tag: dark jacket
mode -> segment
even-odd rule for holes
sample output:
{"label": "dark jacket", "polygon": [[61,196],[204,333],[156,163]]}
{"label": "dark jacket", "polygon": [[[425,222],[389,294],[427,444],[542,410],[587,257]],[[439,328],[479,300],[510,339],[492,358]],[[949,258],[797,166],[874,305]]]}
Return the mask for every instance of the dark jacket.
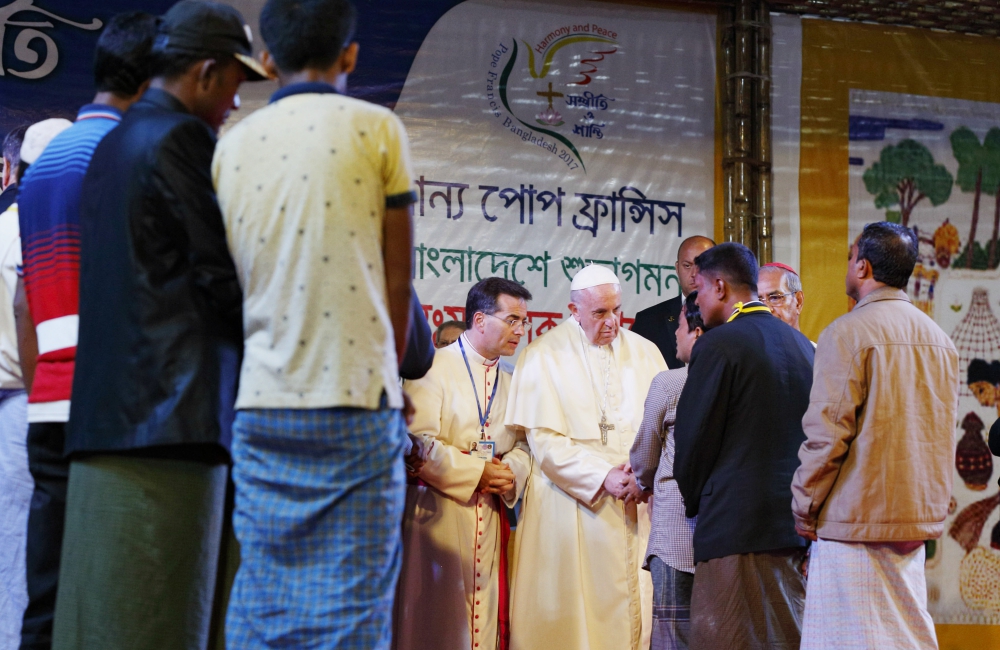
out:
{"label": "dark jacket", "polygon": [[637,313],[631,331],[642,336],[656,345],[659,349],[670,369],[681,368],[684,364],[676,356],[676,340],[675,335],[678,325],[683,299],[679,296],[650,307]]}
{"label": "dark jacket", "polygon": [[241,294],[209,172],[216,139],[207,125],[187,112],[177,98],[153,88],[124,116],[123,122],[100,142],[90,163],[81,194],[80,324],[66,453],[190,445],[193,453],[216,457],[228,449],[242,345]]}
{"label": "dark jacket", "polygon": [[407,345],[399,371],[400,377],[405,380],[415,380],[424,377],[432,366],[435,352],[431,330],[416,291],[413,288],[411,302],[411,321],[407,339]]}
{"label": "dark jacket", "polygon": [[696,562],[732,555],[803,546],[806,542],[796,534],[790,506],[792,477],[799,463],[797,453],[805,438],[801,421],[809,404],[814,348],[806,337],[767,312],[743,313],[731,322],[709,330],[695,344],[688,370],[688,377],[676,410],[674,475],[684,500],[687,517],[699,516],[694,536],[694,558]]}

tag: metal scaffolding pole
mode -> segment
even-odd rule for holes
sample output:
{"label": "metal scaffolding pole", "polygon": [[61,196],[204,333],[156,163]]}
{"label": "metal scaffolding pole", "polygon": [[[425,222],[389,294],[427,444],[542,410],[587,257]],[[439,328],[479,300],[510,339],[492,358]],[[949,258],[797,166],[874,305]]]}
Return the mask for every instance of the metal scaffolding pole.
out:
{"label": "metal scaffolding pole", "polygon": [[768,5],[764,0],[738,0],[734,6],[720,9],[721,59],[720,63],[723,142],[724,240],[742,243],[752,249],[762,264],[772,260],[772,204],[770,68],[771,64],[771,31]]}

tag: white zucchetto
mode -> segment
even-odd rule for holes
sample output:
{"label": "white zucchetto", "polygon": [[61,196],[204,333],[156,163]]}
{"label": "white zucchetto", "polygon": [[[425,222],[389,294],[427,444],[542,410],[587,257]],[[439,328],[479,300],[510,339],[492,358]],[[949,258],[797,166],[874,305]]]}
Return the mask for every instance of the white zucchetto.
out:
{"label": "white zucchetto", "polygon": [[26,130],[20,152],[20,160],[29,165],[34,163],[41,155],[50,142],[60,133],[73,125],[71,121],[61,118],[50,118],[34,124]]}
{"label": "white zucchetto", "polygon": [[571,284],[571,291],[581,290],[605,284],[614,284],[620,286],[620,282],[616,275],[609,269],[603,265],[591,264],[580,270],[574,277]]}

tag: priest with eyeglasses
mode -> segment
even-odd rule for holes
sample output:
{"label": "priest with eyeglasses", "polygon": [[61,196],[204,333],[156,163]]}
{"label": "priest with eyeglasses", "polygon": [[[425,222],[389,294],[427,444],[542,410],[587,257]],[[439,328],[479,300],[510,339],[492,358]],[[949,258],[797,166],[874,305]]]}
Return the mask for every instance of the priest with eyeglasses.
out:
{"label": "priest with eyeglasses", "polygon": [[760,302],[765,303],[771,312],[781,320],[797,331],[801,331],[800,324],[800,316],[803,308],[804,298],[801,280],[798,274],[791,266],[777,262],[770,262],[762,265],[758,271],[758,278],[757,291]]}
{"label": "priest with eyeglasses", "polygon": [[424,377],[404,384],[416,410],[410,430],[421,441],[423,465],[409,481],[403,526],[404,559],[396,602],[394,646],[395,650],[506,650],[509,639],[507,556],[509,529],[506,509],[514,505],[527,480],[530,462],[525,441],[503,425],[512,368],[502,357],[512,355],[530,326],[526,303],[532,296],[521,284],[499,277],[489,277],[472,286],[466,301],[466,329],[454,343],[436,351],[431,369]]}
{"label": "priest with eyeglasses", "polygon": [[648,505],[633,501],[625,487],[629,481],[629,451],[642,421],[644,400],[654,376],[668,368],[656,345],[620,327],[622,291],[618,278],[607,267],[592,265],[578,271],[571,284],[570,317],[529,344],[517,361],[508,399],[506,423],[525,434],[532,456],[531,474],[525,489],[515,540],[511,609],[511,650],[549,650],[557,647],[578,650],[645,650],[649,645],[652,605],[652,587],[648,572],[641,569],[649,532]]}

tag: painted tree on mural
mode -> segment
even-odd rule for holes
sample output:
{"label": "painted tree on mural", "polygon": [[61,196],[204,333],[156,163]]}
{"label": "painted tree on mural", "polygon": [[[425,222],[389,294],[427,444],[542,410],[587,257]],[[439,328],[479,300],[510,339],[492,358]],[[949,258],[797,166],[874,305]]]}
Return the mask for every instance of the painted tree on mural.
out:
{"label": "painted tree on mural", "polygon": [[865,171],[863,178],[867,191],[875,196],[875,206],[880,209],[899,205],[902,226],[908,226],[913,207],[926,198],[936,207],[949,199],[953,183],[953,177],[943,165],[935,163],[933,156],[926,146],[907,138],[896,145],[889,145],[883,148],[878,161]]}
{"label": "painted tree on mural", "polygon": [[[1000,130],[994,128],[989,131],[982,144],[978,138],[968,127],[960,127],[951,134],[950,139],[954,156],[959,164],[955,182],[963,192],[974,192],[974,200],[970,232],[966,246],[964,266],[968,268],[987,268],[992,265],[992,260],[982,259],[977,263],[977,250],[982,251],[975,238],[978,226],[981,195],[985,193],[996,197],[1000,201]],[[995,208],[995,225],[1000,225],[1000,202]],[[994,256],[996,246],[990,245]]]}
{"label": "painted tree on mural", "polygon": [[994,184],[990,187],[995,198],[994,213],[994,225],[988,255],[987,268],[995,268],[997,264],[997,254],[998,236],[1000,236],[1000,128],[994,127],[988,131],[984,140],[984,146],[987,151],[990,171],[990,177]]}

